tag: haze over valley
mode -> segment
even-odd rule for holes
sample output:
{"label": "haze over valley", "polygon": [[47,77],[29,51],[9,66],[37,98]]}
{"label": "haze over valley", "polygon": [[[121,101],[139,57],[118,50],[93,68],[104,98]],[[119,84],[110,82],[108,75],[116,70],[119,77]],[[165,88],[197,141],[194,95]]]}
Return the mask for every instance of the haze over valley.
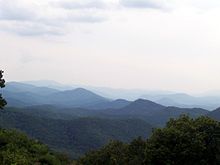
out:
{"label": "haze over valley", "polygon": [[[55,81],[46,80],[42,81],[11,82],[7,83],[6,87],[3,91],[6,98],[8,98],[8,104],[13,107],[13,101],[20,101],[20,103],[14,103],[16,107],[19,104],[22,106],[34,105],[51,104],[57,104],[65,106],[76,107],[86,106],[89,107],[96,102],[101,104],[105,102],[109,102],[114,101],[120,99],[124,100],[125,102],[134,101],[138,99],[144,99],[152,101],[165,106],[175,106],[183,108],[203,108],[209,110],[213,110],[220,107],[220,95],[216,94],[207,93],[199,96],[197,95],[195,96],[184,93],[169,91],[132,89],[121,89],[102,87],[85,86],[75,85],[67,85],[59,83]],[[88,102],[83,101],[80,103],[81,100],[77,100],[83,93],[87,98]],[[25,99],[21,97],[26,97],[27,100],[25,104],[24,102]],[[22,96],[18,94],[21,93],[26,94]],[[27,99],[29,94],[32,98]],[[70,95],[71,97],[66,98]]]}

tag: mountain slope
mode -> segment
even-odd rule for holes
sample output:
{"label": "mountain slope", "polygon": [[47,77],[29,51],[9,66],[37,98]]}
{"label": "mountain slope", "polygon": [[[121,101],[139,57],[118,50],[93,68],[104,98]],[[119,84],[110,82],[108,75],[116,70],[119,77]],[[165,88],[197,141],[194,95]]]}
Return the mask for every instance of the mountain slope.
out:
{"label": "mountain slope", "polygon": [[217,109],[208,113],[207,116],[208,116],[216,120],[220,121],[220,108],[217,108]]}
{"label": "mountain slope", "polygon": [[76,88],[78,89],[64,91],[58,92],[48,96],[50,104],[61,105],[65,106],[66,107],[85,107],[87,106],[96,104],[106,102],[109,100],[96,94],[92,92],[82,88]]}
{"label": "mountain slope", "polygon": [[131,103],[127,106],[121,109],[120,109],[119,113],[125,113],[131,115],[151,115],[155,113],[159,112],[166,107],[161,105],[148,100],[139,99]]}
{"label": "mountain slope", "polygon": [[20,107],[38,105],[50,104],[58,106],[69,107],[87,107],[91,105],[106,103],[110,102],[110,100],[101,96],[98,95],[88,90],[82,88],[78,88],[73,90],[60,91],[55,89],[44,87],[37,87],[33,85],[22,83],[14,82],[10,82],[9,84],[8,82],[3,92],[3,94],[6,99],[8,103],[8,106]]}
{"label": "mountain slope", "polygon": [[130,104],[132,102],[122,99],[116,99],[118,100],[104,102],[95,104],[93,105],[88,106],[87,108],[90,109],[102,110],[109,109],[119,109],[124,107]]}
{"label": "mountain slope", "polygon": [[7,111],[0,111],[0,127],[7,128],[15,128],[19,130],[23,131],[32,137],[36,138],[45,143],[49,145],[50,147],[59,151],[70,153],[74,158],[92,149],[96,149],[102,146],[112,139],[119,140],[127,142],[138,136],[146,137],[150,135],[152,128],[152,126],[145,122],[141,120],[133,119],[117,119],[97,118],[93,117],[81,118],[54,119],[47,116],[45,117],[25,113],[25,111],[21,111],[21,109],[7,109]]}
{"label": "mountain slope", "polygon": [[144,120],[153,125],[158,126],[163,126],[169,119],[173,117],[174,118],[178,117],[182,114],[187,114],[192,117],[197,117],[203,115],[207,115],[208,111],[203,109],[197,108],[186,108],[170,107],[166,107],[148,100],[139,99],[131,103],[127,106],[121,109],[116,109],[107,110],[103,113],[105,113],[108,115],[116,116],[116,117],[120,116],[121,117],[138,118]]}
{"label": "mountain slope", "polygon": [[8,91],[16,93],[20,93],[20,92],[24,93],[26,92],[36,94],[41,96],[42,95],[47,95],[55,93],[59,91],[60,90],[52,89],[54,88],[42,87],[38,87],[33,85],[17,82],[11,82],[7,83],[5,88],[3,89],[6,91]]}
{"label": "mountain slope", "polygon": [[115,109],[107,110],[106,113],[111,114],[123,116],[134,116],[132,117],[141,116],[149,116],[155,113],[159,112],[166,107],[161,105],[148,100],[139,99],[135,101],[130,103],[130,104],[120,109],[116,110]]}
{"label": "mountain slope", "polygon": [[8,105],[7,106],[21,107],[34,105],[45,104],[46,104],[47,98],[38,95],[30,92],[15,92],[4,90],[3,93],[4,97],[7,101]]}

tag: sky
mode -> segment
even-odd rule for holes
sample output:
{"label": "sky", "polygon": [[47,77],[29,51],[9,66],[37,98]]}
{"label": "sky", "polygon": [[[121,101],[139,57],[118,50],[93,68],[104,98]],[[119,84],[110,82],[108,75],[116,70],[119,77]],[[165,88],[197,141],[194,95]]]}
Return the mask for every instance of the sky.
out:
{"label": "sky", "polygon": [[0,0],[0,69],[5,71],[4,76],[7,81],[46,80],[53,80],[67,84],[78,84],[96,86],[102,86],[116,88],[162,90],[181,91],[191,93],[198,93],[211,90],[220,90],[220,14],[220,0],[214,0],[96,0]]}

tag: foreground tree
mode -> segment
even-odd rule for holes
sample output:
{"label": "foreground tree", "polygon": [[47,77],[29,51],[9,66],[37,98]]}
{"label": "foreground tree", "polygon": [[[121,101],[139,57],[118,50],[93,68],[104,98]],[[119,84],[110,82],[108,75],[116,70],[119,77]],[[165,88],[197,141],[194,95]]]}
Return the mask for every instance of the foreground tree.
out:
{"label": "foreground tree", "polygon": [[219,122],[213,120],[207,117],[200,117],[196,119],[193,119],[187,116],[182,116],[177,120],[172,119],[167,123],[166,127],[162,129],[158,129],[154,132],[149,140],[147,140],[146,154],[145,160],[145,164],[181,164],[186,165],[190,164],[195,165],[220,164],[218,157],[220,152],[219,151],[218,137],[216,134],[220,128]]}
{"label": "foreground tree", "polygon": [[[0,70],[0,88],[4,88],[5,86],[5,80],[3,79],[3,75],[4,71]],[[4,107],[7,103],[5,99],[3,98],[1,92],[0,94],[0,109],[3,109]]]}
{"label": "foreground tree", "polygon": [[219,137],[220,123],[207,117],[201,117],[194,119],[184,115],[177,119],[171,119],[167,124],[165,128],[157,129],[153,131],[152,135],[148,140],[144,141],[140,138],[134,140],[129,144],[125,144],[118,142],[112,142],[98,151],[89,153],[80,159],[79,158],[78,164],[91,164],[100,165],[104,163],[104,161],[106,165],[115,165],[119,164],[134,165],[132,164],[139,165],[159,165],[157,164],[164,165],[205,165],[210,164],[215,165],[220,164]]}
{"label": "foreground tree", "polygon": [[0,164],[3,165],[70,165],[71,163],[70,161],[65,155],[53,152],[45,145],[36,140],[28,138],[25,134],[13,130],[9,130],[1,129],[0,127]]}

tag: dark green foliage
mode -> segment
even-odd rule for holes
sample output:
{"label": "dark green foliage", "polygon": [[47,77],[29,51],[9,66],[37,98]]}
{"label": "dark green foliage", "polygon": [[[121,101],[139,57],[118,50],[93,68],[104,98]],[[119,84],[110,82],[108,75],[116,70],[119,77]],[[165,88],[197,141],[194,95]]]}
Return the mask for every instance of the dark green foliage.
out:
{"label": "dark green foliage", "polygon": [[141,137],[138,138],[133,140],[128,146],[128,163],[131,165],[136,165],[143,164],[143,160],[145,159],[145,155],[146,143]]}
{"label": "dark green foliage", "polygon": [[147,162],[153,164],[199,164],[213,164],[217,163],[216,157],[219,153],[214,135],[215,130],[219,129],[220,127],[219,123],[207,117],[200,117],[196,119],[192,119],[187,116],[183,116],[177,120],[172,119],[169,121],[164,129],[158,129],[153,133],[152,137],[148,140],[146,154]]}
{"label": "dark green foliage", "polygon": [[3,79],[3,75],[4,71],[0,70],[0,86],[1,88],[5,87],[5,80]]}
{"label": "dark green foliage", "polygon": [[78,164],[83,165],[104,165],[102,164],[109,165],[140,165],[144,164],[145,153],[146,147],[146,142],[139,137],[131,142],[130,144],[126,144],[119,141],[112,141],[107,145],[101,149],[97,151],[95,151],[88,153],[83,157],[79,159]]}
{"label": "dark green foliage", "polygon": [[[5,80],[3,79],[3,75],[4,71],[0,70],[0,88],[4,88],[5,86]],[[5,99],[3,98],[1,92],[0,94],[0,109],[4,109],[3,108],[7,103]]]}
{"label": "dark green foliage", "polygon": [[91,152],[85,155],[85,157],[84,157],[79,160],[79,164],[88,165],[104,165],[102,164],[109,165],[115,165],[126,164],[127,162],[128,155],[127,154],[128,146],[125,144],[121,142],[117,141],[113,141],[108,144],[108,145],[101,149],[95,152]]}
{"label": "dark green foliage", "polygon": [[144,164],[155,165],[209,165],[207,164],[214,165],[220,164],[219,158],[220,154],[219,134],[220,126],[219,122],[213,120],[207,117],[200,117],[196,119],[193,119],[187,116],[182,116],[178,119],[171,119],[167,124],[165,128],[155,130],[152,135],[148,140],[144,141],[140,138],[133,140],[130,144],[126,144],[118,142],[112,142],[105,147],[97,151],[91,152],[85,155],[85,156],[78,160],[78,164],[86,164],[102,165],[104,161],[106,165],[118,165],[116,164],[125,165],[140,165]]}
{"label": "dark green foliage", "polygon": [[0,94],[0,109],[3,109],[7,104],[6,100],[2,97],[2,94]]}
{"label": "dark green foliage", "polygon": [[49,111],[40,110],[40,106],[38,109],[27,109],[7,108],[7,111],[0,112],[0,126],[6,128],[13,128],[18,129],[24,132],[28,135],[37,139],[48,145],[53,149],[66,153],[70,154],[74,158],[78,157],[88,151],[100,148],[111,140],[119,140],[124,142],[128,142],[139,136],[146,137],[150,135],[153,127],[144,121],[135,119],[111,119],[94,117],[72,118],[66,118],[66,115],[58,113],[52,113]]}
{"label": "dark green foliage", "polygon": [[0,164],[3,165],[10,165],[14,164],[19,165],[33,165],[31,164],[40,165],[66,165],[70,163],[68,159],[64,156],[53,153],[48,149],[48,147],[37,141],[32,139],[30,139],[25,135],[12,130],[8,130],[0,129]]}

